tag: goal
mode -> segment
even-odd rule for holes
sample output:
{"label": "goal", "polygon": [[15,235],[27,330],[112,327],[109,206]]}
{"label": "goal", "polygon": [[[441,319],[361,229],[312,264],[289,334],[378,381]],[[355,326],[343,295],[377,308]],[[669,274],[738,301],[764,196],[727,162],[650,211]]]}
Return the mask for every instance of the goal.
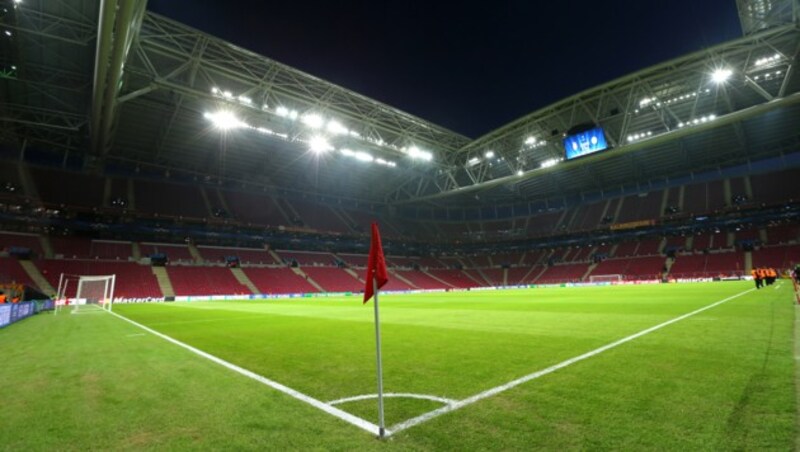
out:
{"label": "goal", "polygon": [[62,273],[59,279],[59,284],[56,299],[56,313],[65,308],[69,308],[73,314],[83,311],[112,310],[116,275],[71,275]]}
{"label": "goal", "polygon": [[594,283],[611,282],[618,282],[623,280],[623,276],[619,274],[610,274],[608,275],[590,275],[590,282]]}

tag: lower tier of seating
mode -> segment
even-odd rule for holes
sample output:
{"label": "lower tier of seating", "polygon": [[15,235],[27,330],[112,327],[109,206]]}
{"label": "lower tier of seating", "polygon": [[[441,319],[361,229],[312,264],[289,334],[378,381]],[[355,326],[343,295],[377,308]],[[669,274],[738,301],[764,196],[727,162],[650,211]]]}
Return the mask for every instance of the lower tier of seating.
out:
{"label": "lower tier of seating", "polygon": [[176,296],[203,295],[248,295],[252,293],[247,287],[239,282],[234,276],[230,268],[224,267],[191,267],[174,266],[166,268]]}
{"label": "lower tier of seating", "polygon": [[[76,276],[85,275],[116,275],[114,293],[115,298],[159,298],[163,296],[157,280],[150,267],[129,262],[123,262],[67,260],[48,259],[35,262],[41,273],[53,288],[57,288],[61,274]],[[67,284],[66,294],[70,297],[76,296],[77,284]]]}

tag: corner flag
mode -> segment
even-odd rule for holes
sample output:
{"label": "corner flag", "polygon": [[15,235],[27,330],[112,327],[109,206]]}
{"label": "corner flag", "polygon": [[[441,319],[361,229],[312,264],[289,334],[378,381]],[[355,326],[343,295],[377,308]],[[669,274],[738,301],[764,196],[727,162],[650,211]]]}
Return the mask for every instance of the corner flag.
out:
{"label": "corner flag", "polygon": [[365,278],[365,288],[363,302],[368,302],[376,291],[388,282],[387,270],[377,223],[372,223],[371,231],[372,235],[371,240],[371,244],[368,259],[367,272]]}
{"label": "corner flag", "polygon": [[367,268],[365,279],[365,288],[363,302],[364,304],[374,296],[374,309],[376,344],[377,383],[378,395],[378,405],[379,429],[378,434],[380,438],[384,438],[385,433],[382,368],[380,322],[379,315],[379,288],[386,284],[388,280],[387,270],[377,223],[372,223],[371,231],[372,235]]}

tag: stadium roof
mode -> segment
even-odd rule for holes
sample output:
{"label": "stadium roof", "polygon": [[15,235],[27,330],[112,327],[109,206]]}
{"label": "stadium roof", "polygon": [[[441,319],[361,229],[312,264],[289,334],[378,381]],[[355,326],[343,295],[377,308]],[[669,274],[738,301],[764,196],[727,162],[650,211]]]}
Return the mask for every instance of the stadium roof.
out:
{"label": "stadium roof", "polygon": [[[15,0],[3,2],[2,26],[10,33],[0,37],[3,104],[0,116],[0,141],[23,150],[30,146],[83,156],[89,169],[116,162],[189,172],[218,179],[224,184],[290,190],[393,203],[456,203],[499,202],[589,192],[634,185],[646,190],[651,181],[797,152],[800,139],[800,80],[795,67],[800,46],[797,0],[774,1],[766,11],[761,0],[738,0],[745,37],[669,61],[583,92],[532,113],[473,141],[469,138],[145,10],[147,1]],[[588,125],[602,126],[612,150],[570,162],[562,162],[564,135]]]}

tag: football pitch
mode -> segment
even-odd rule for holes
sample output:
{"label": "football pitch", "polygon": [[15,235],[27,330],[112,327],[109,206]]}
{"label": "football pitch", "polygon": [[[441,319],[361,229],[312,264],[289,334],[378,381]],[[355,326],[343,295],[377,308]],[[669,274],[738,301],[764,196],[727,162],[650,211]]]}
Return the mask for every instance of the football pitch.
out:
{"label": "football pitch", "polygon": [[536,449],[792,449],[796,447],[797,409],[794,333],[795,309],[790,281],[757,291],[745,282],[531,289],[380,296],[388,438],[378,441],[370,430],[377,422],[375,343],[372,305],[363,306],[359,297],[114,305],[114,316],[102,311],[38,315],[0,331],[2,394],[0,398],[0,448],[13,450],[92,449],[411,449],[415,450]]}

